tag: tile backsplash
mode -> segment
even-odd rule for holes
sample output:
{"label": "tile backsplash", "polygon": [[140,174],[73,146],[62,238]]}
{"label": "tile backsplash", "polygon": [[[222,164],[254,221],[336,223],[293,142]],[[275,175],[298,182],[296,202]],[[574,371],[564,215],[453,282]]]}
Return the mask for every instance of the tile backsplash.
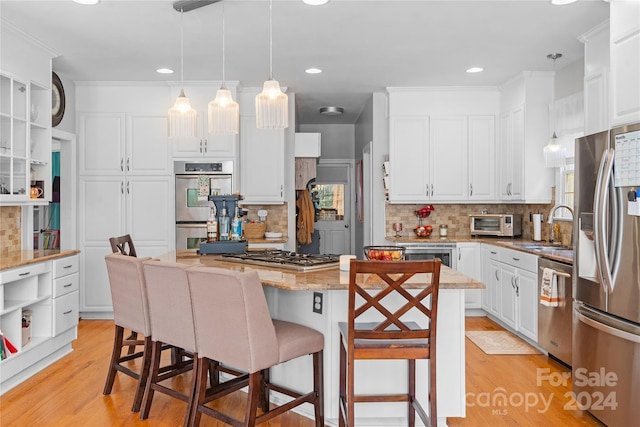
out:
{"label": "tile backsplash", "polygon": [[21,218],[21,206],[4,206],[0,208],[0,254],[5,254],[15,250],[20,250],[22,246],[21,237],[21,227],[16,227],[16,217],[20,222]]}
{"label": "tile backsplash", "polygon": [[[448,226],[448,234],[450,238],[470,236],[470,225],[469,214],[477,214],[485,210],[491,213],[506,213],[521,214],[523,219],[522,239],[530,240],[533,236],[533,224],[529,214],[542,213],[544,219],[541,230],[542,240],[547,241],[550,236],[550,225],[546,222],[551,210],[555,204],[553,200],[550,204],[433,204],[434,208],[429,217],[423,220],[423,225],[431,224],[434,228],[432,236],[437,236],[437,228],[444,223]],[[391,204],[386,203],[386,235],[391,237],[395,235],[393,224],[398,222],[403,224],[403,230],[400,235],[406,237],[415,237],[413,230],[418,224],[418,219],[413,212],[426,205],[424,204],[407,205]],[[563,244],[567,245],[571,244],[572,222],[568,221],[557,221],[560,227]]]}
{"label": "tile backsplash", "polygon": [[262,209],[266,210],[268,213],[266,221],[267,226],[266,231],[271,232],[283,232],[283,238],[287,238],[288,234],[288,203],[284,203],[279,205],[245,205],[241,207],[248,209],[247,219],[252,220],[258,220],[257,211]]}

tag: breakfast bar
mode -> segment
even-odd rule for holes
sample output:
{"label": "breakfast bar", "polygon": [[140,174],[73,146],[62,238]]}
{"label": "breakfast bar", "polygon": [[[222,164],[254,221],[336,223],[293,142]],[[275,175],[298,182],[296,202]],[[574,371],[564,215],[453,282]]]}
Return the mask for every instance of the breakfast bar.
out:
{"label": "breakfast bar", "polygon": [[[297,271],[269,266],[258,266],[226,261],[219,256],[201,256],[189,251],[179,251],[166,254],[158,258],[164,261],[172,261],[192,265],[200,264],[242,272],[252,270],[257,271],[263,285],[268,304],[273,318],[299,323],[322,332],[325,337],[324,365],[325,373],[325,416],[327,425],[337,425],[338,403],[339,335],[337,324],[347,318],[347,293],[349,278],[348,272],[340,270],[337,265],[311,271]],[[465,352],[464,289],[482,289],[485,285],[445,266],[441,267],[438,319],[437,376],[438,410],[438,425],[446,426],[446,417],[465,417]],[[359,388],[373,394],[382,390],[376,390],[376,384],[384,383],[386,391],[392,387],[402,391],[406,384],[406,364],[396,361],[360,361],[356,366],[356,377],[357,393]],[[397,403],[360,404],[356,406],[356,425],[406,425],[406,404]],[[311,387],[311,363],[301,358],[273,368],[271,374],[274,381],[301,390]],[[418,377],[425,378],[417,386],[418,398],[427,408],[428,361],[418,361],[417,366]],[[420,277],[407,283],[407,288],[417,290],[421,288]],[[312,407],[301,406],[300,413],[313,419]],[[274,393],[273,399],[276,404],[283,404],[288,398]],[[377,283],[371,283],[370,288],[375,289]]]}

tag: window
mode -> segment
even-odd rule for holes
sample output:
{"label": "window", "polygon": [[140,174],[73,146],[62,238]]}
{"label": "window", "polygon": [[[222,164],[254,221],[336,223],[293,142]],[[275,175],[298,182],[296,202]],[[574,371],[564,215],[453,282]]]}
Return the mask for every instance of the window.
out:
{"label": "window", "polygon": [[311,196],[318,215],[318,221],[344,220],[344,184],[317,184],[311,186]]}
{"label": "window", "polygon": [[[574,171],[575,157],[565,158],[565,165],[558,169],[558,172],[556,176],[556,204],[563,204],[574,208]],[[554,216],[559,219],[573,220],[571,213],[566,209],[559,209]]]}

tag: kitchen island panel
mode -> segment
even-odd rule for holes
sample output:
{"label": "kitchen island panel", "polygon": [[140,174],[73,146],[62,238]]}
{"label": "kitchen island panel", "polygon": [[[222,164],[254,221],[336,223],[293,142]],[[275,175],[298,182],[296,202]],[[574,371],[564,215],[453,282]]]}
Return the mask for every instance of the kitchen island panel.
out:
{"label": "kitchen island panel", "polygon": [[[348,292],[341,290],[321,291],[323,302],[323,314],[312,313],[314,291],[291,291],[265,285],[264,289],[272,316],[277,319],[299,323],[322,332],[325,337],[324,362],[325,378],[325,415],[327,425],[337,425],[340,334],[337,326],[338,322],[346,321]],[[438,425],[445,426],[447,417],[465,417],[465,400],[464,289],[442,289],[439,295],[437,365]],[[357,361],[356,366],[356,392],[379,393],[393,391],[406,391],[407,365],[405,361]],[[406,403],[401,403],[356,404],[356,425],[406,425]],[[308,390],[312,385],[312,370],[311,359],[300,358],[272,369],[272,377],[275,383],[285,385],[301,391]],[[428,408],[428,361],[417,361],[417,377],[422,378],[417,385],[418,398],[424,408]],[[313,419],[313,408],[308,404],[298,410],[303,415]],[[285,396],[274,393],[275,403],[282,404],[290,399]]]}

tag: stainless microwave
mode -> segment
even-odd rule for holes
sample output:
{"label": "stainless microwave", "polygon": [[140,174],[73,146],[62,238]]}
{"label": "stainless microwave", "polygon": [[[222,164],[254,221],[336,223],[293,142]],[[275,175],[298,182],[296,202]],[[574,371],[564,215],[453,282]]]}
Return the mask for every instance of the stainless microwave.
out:
{"label": "stainless microwave", "polygon": [[470,223],[471,235],[476,236],[494,236],[511,237],[520,236],[522,233],[522,215],[514,214],[470,214]]}

